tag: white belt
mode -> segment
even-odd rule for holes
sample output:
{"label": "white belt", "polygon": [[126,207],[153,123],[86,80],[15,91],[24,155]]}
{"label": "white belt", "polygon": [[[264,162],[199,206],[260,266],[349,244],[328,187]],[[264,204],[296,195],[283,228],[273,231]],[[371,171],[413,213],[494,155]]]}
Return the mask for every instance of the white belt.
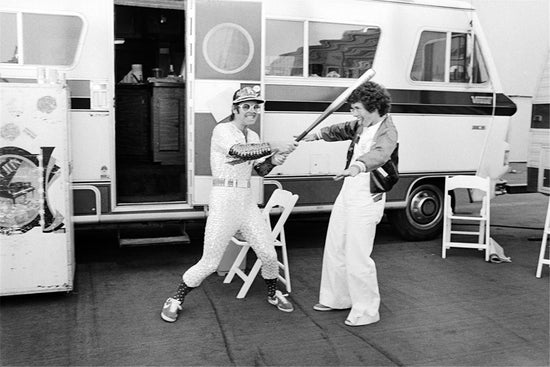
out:
{"label": "white belt", "polygon": [[213,178],[212,185],[215,186],[229,187],[244,188],[249,188],[251,187],[250,180],[248,179],[239,179],[219,178]]}

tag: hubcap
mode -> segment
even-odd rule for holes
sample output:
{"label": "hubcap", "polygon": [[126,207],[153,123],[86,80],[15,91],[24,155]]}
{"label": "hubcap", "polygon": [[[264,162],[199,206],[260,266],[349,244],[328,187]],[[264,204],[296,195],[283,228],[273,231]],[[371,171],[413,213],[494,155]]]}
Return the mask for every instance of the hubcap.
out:
{"label": "hubcap", "polygon": [[415,222],[421,225],[426,225],[432,223],[436,219],[439,214],[441,204],[438,195],[434,192],[430,190],[420,190],[415,194],[411,200],[410,205],[410,213]]}

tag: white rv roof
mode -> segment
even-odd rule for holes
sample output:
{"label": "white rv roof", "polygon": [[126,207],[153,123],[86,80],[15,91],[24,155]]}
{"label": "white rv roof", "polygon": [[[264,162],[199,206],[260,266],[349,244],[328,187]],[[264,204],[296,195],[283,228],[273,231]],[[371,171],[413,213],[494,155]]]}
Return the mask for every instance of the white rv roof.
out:
{"label": "white rv roof", "polygon": [[[377,1],[392,2],[399,3],[421,5],[440,7],[453,8],[466,9],[470,10],[474,9],[473,5],[469,2],[460,0],[374,0]],[[366,1],[373,1],[371,0],[363,0]]]}

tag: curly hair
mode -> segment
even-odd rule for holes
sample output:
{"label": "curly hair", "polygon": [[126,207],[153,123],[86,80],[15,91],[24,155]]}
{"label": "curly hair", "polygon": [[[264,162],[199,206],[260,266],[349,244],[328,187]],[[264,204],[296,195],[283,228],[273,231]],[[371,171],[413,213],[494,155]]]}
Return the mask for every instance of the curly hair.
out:
{"label": "curly hair", "polygon": [[353,91],[347,101],[350,105],[354,103],[361,102],[365,109],[370,112],[376,111],[377,109],[381,117],[390,111],[391,105],[391,96],[387,90],[379,84],[370,81],[363,84]]}

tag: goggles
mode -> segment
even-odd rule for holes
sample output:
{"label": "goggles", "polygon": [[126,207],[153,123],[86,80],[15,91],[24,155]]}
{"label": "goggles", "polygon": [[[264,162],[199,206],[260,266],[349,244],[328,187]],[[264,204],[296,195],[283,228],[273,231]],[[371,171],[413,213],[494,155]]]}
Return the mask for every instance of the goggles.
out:
{"label": "goggles", "polygon": [[239,105],[239,107],[243,112],[247,112],[252,109],[253,109],[254,112],[259,112],[261,109],[261,105],[257,104],[255,104],[243,103]]}

